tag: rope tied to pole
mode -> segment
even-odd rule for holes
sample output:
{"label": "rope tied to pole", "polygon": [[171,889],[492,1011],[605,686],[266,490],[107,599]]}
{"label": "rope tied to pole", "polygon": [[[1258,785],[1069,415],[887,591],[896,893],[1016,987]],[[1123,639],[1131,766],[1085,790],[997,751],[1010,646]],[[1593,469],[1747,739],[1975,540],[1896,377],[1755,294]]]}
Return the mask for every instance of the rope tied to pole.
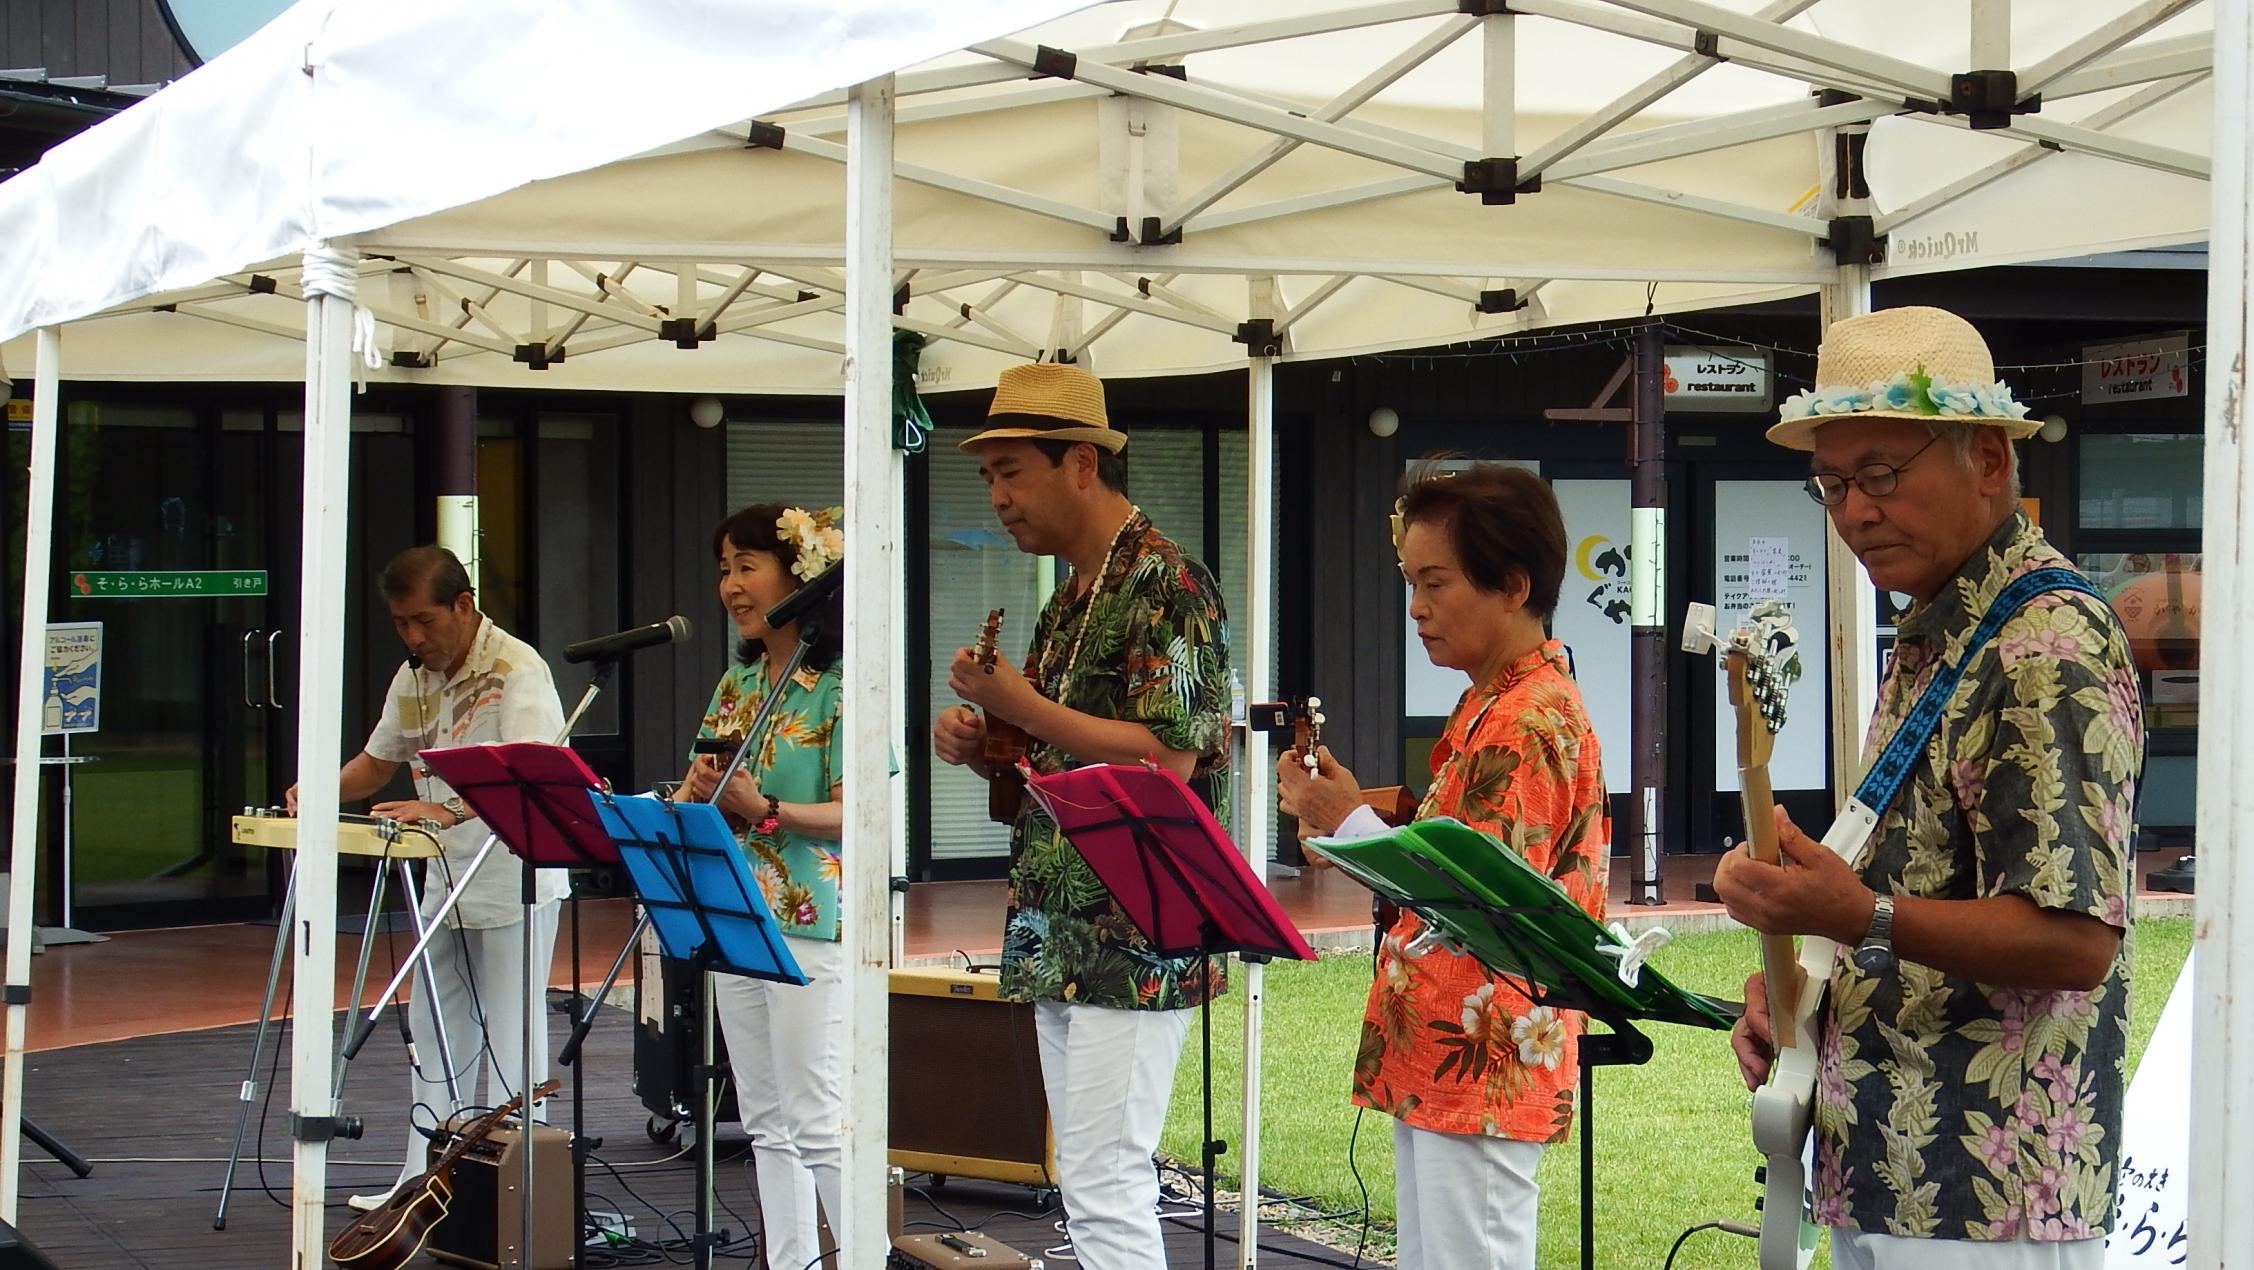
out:
{"label": "rope tied to pole", "polygon": [[375,317],[371,310],[357,303],[357,292],[359,252],[348,248],[337,248],[324,243],[309,248],[302,256],[301,289],[308,300],[323,297],[341,300],[352,306],[352,348],[361,369],[370,372],[384,366],[384,354],[377,341]]}

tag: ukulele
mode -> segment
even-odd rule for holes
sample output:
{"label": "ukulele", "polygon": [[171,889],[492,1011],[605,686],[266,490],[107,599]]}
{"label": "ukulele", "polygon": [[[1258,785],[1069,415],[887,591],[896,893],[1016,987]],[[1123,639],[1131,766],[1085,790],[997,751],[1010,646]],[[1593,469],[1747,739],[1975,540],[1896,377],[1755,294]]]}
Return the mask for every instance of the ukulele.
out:
{"label": "ukulele", "polygon": [[[988,796],[989,818],[1004,825],[1013,824],[1023,804],[1025,780],[1018,766],[1025,754],[1028,737],[1023,729],[997,717],[989,711],[986,715],[985,739],[981,757],[990,768]],[[992,609],[983,624],[973,651],[985,674],[994,674],[998,650],[998,642],[1004,609]]]}
{"label": "ukulele", "polygon": [[[1762,962],[1776,1054],[1767,1082],[1755,1094],[1752,1112],[1755,1145],[1766,1155],[1759,1241],[1759,1263],[1763,1270],[1802,1270],[1811,1259],[1816,1231],[1806,1214],[1807,1179],[1802,1157],[1810,1127],[1817,1063],[1812,1006],[1821,985],[1811,984],[1790,935],[1761,937]],[[1751,608],[1747,625],[1732,633],[1724,653],[1730,700],[1736,714],[1736,748],[1749,851],[1756,860],[1781,865],[1768,768],[1776,736],[1784,724],[1787,692],[1801,671],[1789,612],[1780,601],[1766,601]]]}
{"label": "ukulele", "polygon": [[[380,1207],[360,1216],[342,1230],[328,1246],[328,1255],[338,1266],[353,1270],[400,1270],[420,1254],[433,1228],[448,1215],[453,1191],[448,1175],[457,1162],[526,1102],[520,1095],[468,1125],[428,1171],[401,1186]],[[550,1079],[532,1092],[533,1101],[543,1098],[559,1089],[559,1081]]]}

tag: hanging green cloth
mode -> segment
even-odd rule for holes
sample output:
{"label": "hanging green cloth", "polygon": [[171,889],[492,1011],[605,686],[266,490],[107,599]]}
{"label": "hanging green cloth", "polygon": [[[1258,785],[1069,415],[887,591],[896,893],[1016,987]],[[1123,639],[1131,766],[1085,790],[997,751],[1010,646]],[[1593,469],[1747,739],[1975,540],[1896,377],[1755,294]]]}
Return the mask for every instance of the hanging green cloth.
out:
{"label": "hanging green cloth", "polygon": [[895,445],[904,452],[911,455],[924,453],[934,424],[917,390],[916,379],[921,353],[927,342],[922,333],[906,330],[895,330],[893,343],[894,373],[893,412],[896,426]]}

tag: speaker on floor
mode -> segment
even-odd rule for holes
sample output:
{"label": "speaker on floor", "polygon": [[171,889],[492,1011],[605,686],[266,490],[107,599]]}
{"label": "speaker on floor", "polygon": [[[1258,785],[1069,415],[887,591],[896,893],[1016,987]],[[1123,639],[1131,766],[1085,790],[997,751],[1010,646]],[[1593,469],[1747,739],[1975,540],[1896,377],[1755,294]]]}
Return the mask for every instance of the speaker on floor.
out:
{"label": "speaker on floor", "polygon": [[0,1222],[0,1270],[59,1270],[58,1263],[52,1260],[5,1220]]}
{"label": "speaker on floor", "polygon": [[1054,1187],[1054,1158],[1032,1006],[1000,999],[996,975],[937,969],[896,969],[890,972],[890,1164],[907,1170],[945,1176],[989,1179],[1043,1188]]}

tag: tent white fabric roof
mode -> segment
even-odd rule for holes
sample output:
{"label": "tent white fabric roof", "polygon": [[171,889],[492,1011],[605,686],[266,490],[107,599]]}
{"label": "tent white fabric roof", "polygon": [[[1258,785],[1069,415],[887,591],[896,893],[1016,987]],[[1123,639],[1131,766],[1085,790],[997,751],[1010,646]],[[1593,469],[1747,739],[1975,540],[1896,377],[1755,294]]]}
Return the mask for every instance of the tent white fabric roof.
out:
{"label": "tent white fabric roof", "polygon": [[[157,296],[176,312],[125,312],[73,332],[72,374],[116,379],[295,379],[303,370],[292,284],[297,251],[317,237],[351,238],[390,283],[362,289],[387,349],[416,364],[375,373],[408,382],[526,384],[519,348],[545,345],[549,386],[816,392],[840,390],[843,201],[841,80],[882,65],[923,61],[899,78],[897,262],[912,296],[901,322],[932,334],[925,384],[970,387],[1043,348],[1071,347],[1105,375],[1163,374],[1241,365],[1251,277],[1275,278],[1284,357],[1323,357],[1806,292],[1834,276],[1819,209],[1827,155],[1816,129],[1875,120],[1867,158],[1878,228],[1894,241],[1883,275],[2199,240],[2206,232],[2207,19],[2203,3],[2054,0],[2012,9],[2007,56],[2044,105],[1993,133],[1903,103],[1948,96],[1948,69],[1969,67],[1967,6],[1945,0],[1750,1],[1522,0],[1507,39],[1451,0],[1305,4],[1276,0],[1133,0],[1089,6],[1004,39],[997,32],[1075,5],[1018,2],[876,17],[885,6],[704,3],[591,38],[605,6],[301,5],[243,45],[0,187],[0,338]],[[1468,159],[1512,155],[1543,187],[1501,207],[1454,189]],[[660,340],[666,320],[687,317],[716,337],[687,354]],[[1073,78],[1029,78],[1043,46],[1076,53]],[[1150,219],[1175,245],[1113,241]],[[1810,99],[1812,86],[1865,94],[1833,105]]]}

